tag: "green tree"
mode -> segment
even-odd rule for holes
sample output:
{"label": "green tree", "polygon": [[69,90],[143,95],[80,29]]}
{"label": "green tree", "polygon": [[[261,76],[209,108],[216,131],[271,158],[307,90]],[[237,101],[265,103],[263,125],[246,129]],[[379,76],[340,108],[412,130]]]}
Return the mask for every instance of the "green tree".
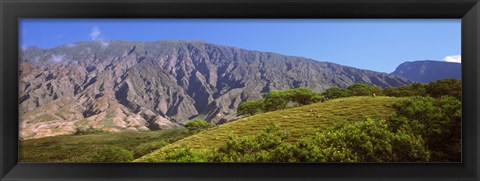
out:
{"label": "green tree", "polygon": [[322,95],[307,88],[294,88],[296,89],[291,89],[284,91],[286,92],[286,96],[289,101],[298,103],[300,105],[306,105],[314,103],[323,101],[323,97]]}
{"label": "green tree", "polygon": [[445,96],[437,99],[430,97],[414,97],[402,100],[394,104],[394,109],[396,110],[396,114],[389,119],[389,124],[393,131],[411,132],[416,135],[421,136],[425,141],[425,147],[430,150],[432,157],[431,161],[460,161],[461,127],[461,102],[456,98],[448,96]]}
{"label": "green tree", "polygon": [[460,100],[461,98],[461,81],[456,79],[443,79],[433,82],[429,83],[426,87],[427,92],[430,96],[435,97],[439,97],[447,95],[450,96],[454,97]]}
{"label": "green tree", "polygon": [[354,84],[348,87],[347,88],[347,89],[352,96],[367,96],[372,95],[372,87],[370,85],[363,83],[354,83]]}
{"label": "green tree", "polygon": [[249,116],[254,115],[260,113],[262,113],[265,108],[264,100],[262,99],[256,101],[244,102],[240,103],[237,109],[237,114],[240,115],[244,115]]}
{"label": "green tree", "polygon": [[383,94],[387,96],[401,97],[414,96],[427,96],[426,87],[426,85],[418,83],[414,84],[396,87],[390,87],[383,89]]}
{"label": "green tree", "polygon": [[288,102],[289,102],[288,99],[287,95],[285,92],[285,91],[278,90],[274,90],[267,93],[264,96],[264,107],[266,112],[271,111],[279,110],[287,108]]}
{"label": "green tree", "polygon": [[295,152],[295,146],[285,141],[289,138],[289,134],[279,129],[278,125],[270,124],[266,130],[256,135],[241,137],[230,135],[229,138],[224,146],[220,147],[213,158],[213,161],[218,162],[292,162],[296,161]]}
{"label": "green tree", "polygon": [[197,133],[201,131],[215,126],[214,124],[207,122],[203,120],[194,120],[186,123],[185,128],[187,128],[188,129],[190,133]]}
{"label": "green tree", "polygon": [[324,98],[332,99],[344,97],[349,97],[350,95],[349,91],[348,90],[336,87],[332,87],[325,90],[326,91],[321,94],[324,96],[326,97]]}
{"label": "green tree", "polygon": [[130,151],[123,148],[112,146],[106,146],[108,147],[103,147],[98,150],[93,158],[92,162],[129,162],[133,160],[134,159],[133,155]]}
{"label": "green tree", "polygon": [[[325,133],[317,135],[314,139],[309,139],[302,141],[301,145],[310,149],[307,154],[312,154],[311,158],[323,160],[330,162],[386,162],[409,161],[428,161],[430,156],[428,151],[423,145],[423,139],[407,132],[392,132],[384,120],[367,119],[364,121],[360,121],[351,123],[343,122],[338,123],[333,127],[327,130]],[[321,154],[315,153],[320,152]]]}

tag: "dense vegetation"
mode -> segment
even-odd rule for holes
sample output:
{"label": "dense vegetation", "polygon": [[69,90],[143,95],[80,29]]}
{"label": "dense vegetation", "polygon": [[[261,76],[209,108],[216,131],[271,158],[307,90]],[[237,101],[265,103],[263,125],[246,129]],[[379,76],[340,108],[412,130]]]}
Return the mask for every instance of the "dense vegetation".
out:
{"label": "dense vegetation", "polygon": [[[117,154],[111,152],[118,152],[123,155],[127,155],[133,154],[133,159],[135,159],[159,149],[168,144],[174,142],[191,134],[186,129],[175,129],[173,130],[166,130],[143,132],[123,132],[117,133],[97,132],[84,135],[71,135],[51,137],[22,141],[20,143],[19,155],[22,162],[87,162],[114,161],[106,159],[112,159],[108,158],[101,159],[102,155],[111,154]],[[118,157],[114,162],[125,161],[123,157]]]}
{"label": "dense vegetation", "polygon": [[[263,99],[241,103],[237,113],[248,117],[226,124],[217,126],[202,120],[194,120],[186,123],[184,130],[166,131],[156,137],[133,137],[120,141],[120,136],[112,144],[104,141],[95,150],[83,140],[79,145],[74,138],[105,134],[107,133],[95,133],[91,135],[63,136],[71,145],[53,148],[57,153],[49,155],[45,152],[38,152],[35,156],[46,156],[45,160],[68,161],[122,162],[126,161],[173,162],[393,162],[460,161],[461,153],[461,82],[453,79],[445,79],[427,84],[417,84],[385,89],[360,83],[344,88],[330,88],[320,94],[305,88],[273,91],[265,94]],[[23,141],[21,146],[39,146],[37,150],[52,148],[50,142],[60,138],[40,138],[50,146],[39,144],[38,140]],[[31,153],[21,153],[22,162],[32,158]],[[67,152],[79,150],[84,155],[75,153],[67,157]],[[78,149],[82,145],[89,149]]]}
{"label": "dense vegetation", "polygon": [[[408,98],[399,99],[392,106],[395,111],[393,115],[386,118],[377,117],[354,121],[338,121],[313,136],[304,135],[303,139],[292,139],[292,135],[289,129],[280,128],[277,124],[269,125],[265,130],[253,135],[245,134],[241,137],[236,134],[229,134],[228,138],[216,147],[208,149],[196,148],[185,146],[178,149],[164,149],[160,152],[154,152],[156,156],[145,157],[144,161],[183,162],[304,162],[389,162],[460,161],[461,140],[461,82],[453,79],[447,79],[425,84],[416,84],[400,87],[383,89],[365,84],[357,83],[345,89],[337,88],[330,88],[322,94],[311,94],[322,98],[331,99],[353,96],[371,96],[371,99],[375,99],[377,95],[385,95]],[[298,101],[289,97],[291,90],[273,91],[266,94],[263,99],[244,103],[241,109],[251,115],[288,108],[288,103]],[[265,104],[271,104],[277,107],[266,108]],[[306,101],[301,104],[310,104],[316,101]]]}

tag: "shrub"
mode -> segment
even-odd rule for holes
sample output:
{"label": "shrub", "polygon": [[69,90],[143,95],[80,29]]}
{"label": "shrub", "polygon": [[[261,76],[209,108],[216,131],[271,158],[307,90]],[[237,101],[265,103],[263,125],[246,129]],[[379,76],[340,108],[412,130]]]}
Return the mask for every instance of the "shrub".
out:
{"label": "shrub", "polygon": [[194,121],[190,121],[185,125],[185,129],[186,127],[190,133],[196,133],[207,129],[215,126],[214,124],[206,122],[207,121],[201,120],[192,120]]}
{"label": "shrub", "polygon": [[112,146],[106,146],[108,147],[103,147],[98,150],[93,158],[92,162],[129,162],[133,160],[133,154],[129,151],[123,148]]}
{"label": "shrub", "polygon": [[460,100],[461,98],[461,82],[460,80],[452,79],[442,79],[434,82],[429,83],[426,87],[426,90],[429,95],[433,97],[450,96],[454,97]]}
{"label": "shrub", "polygon": [[262,98],[261,100],[248,102],[244,102],[240,103],[237,110],[237,114],[240,115],[244,115],[249,116],[257,114],[263,112],[265,106]]}
{"label": "shrub", "polygon": [[323,101],[324,97],[320,94],[311,90],[312,89],[304,88],[297,88],[295,89],[290,89],[285,91],[288,102],[289,101],[298,103],[300,105],[306,105],[318,102]]}
{"label": "shrub", "polygon": [[141,144],[138,146],[133,150],[133,154],[134,158],[138,158],[142,156],[150,153],[154,151],[163,147],[169,143],[165,141],[157,141],[159,142],[154,142]]}
{"label": "shrub", "polygon": [[390,87],[386,88],[383,90],[383,94],[387,96],[401,97],[414,96],[427,96],[426,85],[417,83],[418,84],[414,84],[396,87]]}
{"label": "shrub", "polygon": [[396,114],[390,118],[389,122],[393,131],[406,131],[422,137],[425,141],[425,147],[430,150],[432,157],[432,161],[460,161],[461,128],[461,102],[456,98],[448,96],[445,96],[438,99],[435,99],[431,97],[414,97],[400,101],[394,104]]}
{"label": "shrub", "polygon": [[348,92],[349,90],[350,95],[355,96],[367,96],[372,95],[372,87],[370,85],[363,83],[354,83],[354,84],[348,87],[347,88]]}
{"label": "shrub", "polygon": [[288,102],[287,95],[285,92],[285,91],[278,90],[274,90],[267,93],[264,96],[264,107],[266,112],[271,111],[279,110],[287,108]]}
{"label": "shrub", "polygon": [[292,162],[296,160],[294,152],[295,146],[285,141],[289,136],[286,132],[280,131],[278,126],[274,124],[270,124],[266,130],[257,135],[251,136],[239,137],[231,135],[224,146],[220,147],[213,158],[213,161],[218,162]]}
{"label": "shrub", "polygon": [[326,91],[322,93],[325,98],[332,99],[344,97],[349,97],[350,95],[349,91],[348,90],[336,87],[332,87],[325,90]]}
{"label": "shrub", "polygon": [[299,145],[304,149],[308,147],[309,151],[304,151],[303,157],[310,161],[345,162],[385,162],[408,161],[427,161],[429,158],[429,152],[424,148],[422,139],[406,132],[391,132],[386,121],[370,119],[365,119],[367,120],[351,123],[342,122],[329,129],[325,133],[317,135],[316,138],[304,140]]}
{"label": "shrub", "polygon": [[164,154],[160,160],[160,161],[165,162],[208,162],[210,157],[210,152],[203,150],[195,150],[188,148],[182,148],[180,149],[168,151]]}

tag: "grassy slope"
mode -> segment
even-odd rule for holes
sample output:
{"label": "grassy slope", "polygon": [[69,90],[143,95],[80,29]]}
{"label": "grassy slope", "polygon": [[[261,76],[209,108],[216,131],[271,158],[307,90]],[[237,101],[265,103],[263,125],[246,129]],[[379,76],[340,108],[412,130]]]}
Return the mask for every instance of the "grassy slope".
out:
{"label": "grassy slope", "polygon": [[227,139],[229,134],[235,134],[239,136],[252,135],[260,131],[265,129],[267,125],[271,122],[277,123],[281,129],[289,131],[292,136],[292,142],[302,138],[314,135],[332,124],[336,121],[344,119],[351,121],[361,120],[367,117],[386,117],[393,114],[394,110],[390,105],[400,98],[388,97],[371,97],[354,97],[342,98],[320,103],[299,107],[260,114],[234,121],[188,137],[168,145],[150,154],[144,156],[136,160],[140,162],[153,160],[164,151],[174,149],[182,148],[205,149],[212,149],[224,144]]}
{"label": "grassy slope", "polygon": [[24,141],[20,142],[20,162],[90,162],[90,158],[94,155],[98,149],[104,146],[116,146],[124,148],[131,151],[144,144],[147,144],[162,141],[172,142],[185,136],[187,132],[183,129],[177,129],[173,130],[166,130],[143,132],[131,132],[109,133],[106,132],[94,133],[86,135],[74,135],[50,137]]}

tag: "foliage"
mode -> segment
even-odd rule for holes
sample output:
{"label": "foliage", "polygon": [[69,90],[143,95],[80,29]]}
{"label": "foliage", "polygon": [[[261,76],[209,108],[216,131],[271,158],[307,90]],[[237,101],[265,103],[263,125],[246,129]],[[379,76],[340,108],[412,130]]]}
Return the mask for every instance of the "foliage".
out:
{"label": "foliage", "polygon": [[255,101],[244,102],[240,103],[237,110],[237,114],[240,115],[244,115],[249,116],[257,114],[263,112],[265,108],[264,100],[262,98],[261,100]]}
{"label": "foliage", "polygon": [[349,90],[350,95],[355,96],[368,96],[372,95],[372,86],[369,85],[364,83],[354,83],[354,84],[348,87],[347,88],[348,92]]}
{"label": "foliage", "polygon": [[98,132],[82,135],[68,135],[51,137],[22,141],[19,144],[20,148],[19,151],[20,161],[25,162],[90,162],[95,157],[98,150],[106,145],[124,148],[134,153],[134,158],[144,156],[139,154],[149,154],[151,149],[144,149],[147,147],[156,147],[160,148],[160,142],[165,141],[163,142],[172,143],[191,134],[185,129],[179,127],[178,129],[141,132],[120,132],[116,133],[106,132]]}
{"label": "foliage", "polygon": [[307,88],[294,88],[296,89],[280,90],[274,90],[264,94],[264,98],[256,101],[244,102],[239,105],[237,111],[237,115],[244,115],[249,116],[264,112],[274,111],[288,108],[288,103],[291,102],[296,103],[301,106],[323,101],[324,97],[320,94],[313,91]]}
{"label": "foliage", "polygon": [[383,90],[383,94],[387,96],[401,97],[416,96],[425,96],[427,95],[426,86],[423,84],[416,83],[416,84],[407,85],[403,86],[395,87],[390,87],[386,88]]}
{"label": "foliage", "polygon": [[134,158],[138,158],[142,156],[152,152],[163,147],[169,143],[165,141],[156,141],[158,142],[153,142],[145,143],[141,144],[138,146],[133,150],[133,154]]}
{"label": "foliage", "polygon": [[174,150],[165,153],[164,157],[156,161],[167,162],[208,162],[209,158],[211,157],[208,151],[196,150],[195,150],[188,148],[180,148],[182,149]]}
{"label": "foliage", "polygon": [[300,105],[306,105],[323,101],[323,99],[324,97],[320,94],[311,90],[312,89],[304,88],[294,88],[296,89],[291,89],[285,90],[286,96],[288,101],[295,102],[299,104]]}
{"label": "foliage", "polygon": [[448,95],[456,98],[460,100],[461,98],[461,81],[456,79],[442,79],[434,82],[429,83],[426,87],[427,92],[430,96],[435,97],[439,97]]}
{"label": "foliage", "polygon": [[112,146],[108,146],[99,149],[96,154],[93,158],[92,162],[129,162],[133,160],[133,155],[130,151],[123,148]]}
{"label": "foliage", "polygon": [[438,99],[435,99],[431,97],[414,97],[400,101],[394,104],[394,108],[396,109],[396,114],[390,120],[390,124],[393,131],[407,131],[422,137],[425,141],[425,147],[430,150],[432,157],[432,161],[460,161],[461,127],[461,102],[453,97],[445,96]]}
{"label": "foliage", "polygon": [[265,112],[279,110],[287,108],[288,102],[287,95],[285,91],[278,90],[274,90],[267,93],[264,95],[265,111]]}
{"label": "foliage", "polygon": [[360,121],[352,123],[341,122],[329,129],[324,133],[317,136],[313,139],[308,139],[303,141],[299,144],[302,149],[307,148],[306,154],[311,161],[344,162],[387,162],[410,161],[428,161],[429,157],[429,152],[424,148],[422,139],[406,132],[391,132],[386,121],[371,119],[367,119],[364,121]]}
{"label": "foliage", "polygon": [[278,125],[270,124],[266,130],[257,135],[252,136],[239,137],[231,134],[225,145],[219,148],[212,161],[219,162],[282,162],[295,161],[294,154],[293,155],[294,145],[291,144],[285,141],[289,136],[286,132],[280,131]]}
{"label": "foliage", "polygon": [[348,90],[336,87],[332,87],[325,90],[326,91],[321,94],[324,96],[328,99],[334,99],[344,97],[349,97],[350,95],[349,91]]}
{"label": "foliage", "polygon": [[185,128],[187,128],[190,133],[197,133],[199,132],[215,126],[214,124],[207,122],[203,120],[194,120],[186,123]]}

